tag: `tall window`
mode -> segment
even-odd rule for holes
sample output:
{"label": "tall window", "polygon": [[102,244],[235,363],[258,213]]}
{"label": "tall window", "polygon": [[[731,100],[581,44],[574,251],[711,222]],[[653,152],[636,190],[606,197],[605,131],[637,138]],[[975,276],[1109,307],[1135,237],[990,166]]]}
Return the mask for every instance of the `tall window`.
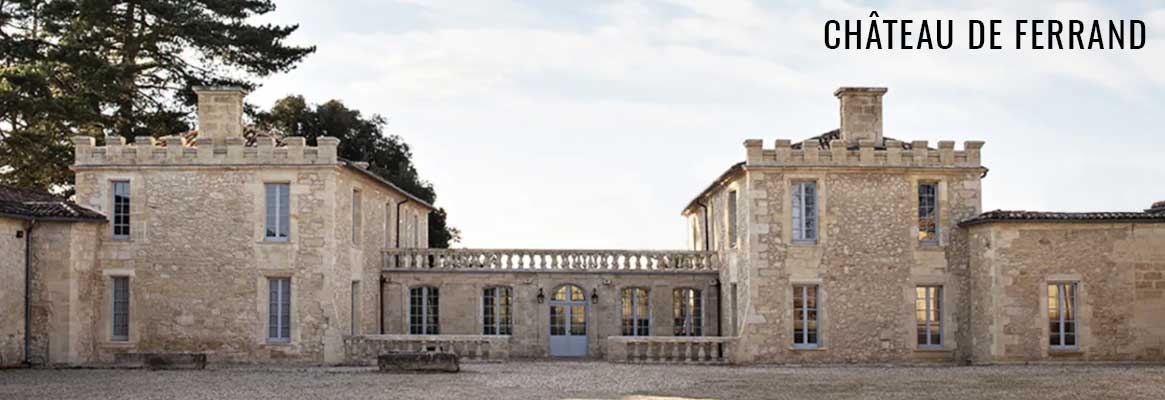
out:
{"label": "tall window", "polygon": [[432,335],[439,334],[439,321],[438,317],[439,301],[439,293],[438,288],[425,286],[426,287],[416,287],[410,289],[410,301],[409,334],[427,334]]}
{"label": "tall window", "polygon": [[727,207],[729,244],[731,248],[737,247],[738,238],[737,229],[737,191],[730,191],[728,194],[728,202]]}
{"label": "tall window", "polygon": [[492,287],[483,290],[483,300],[482,304],[483,320],[483,335],[512,335],[512,289],[507,287]]}
{"label": "tall window", "polygon": [[392,234],[391,231],[392,226],[391,222],[392,218],[392,203],[386,203],[384,209],[384,217],[383,226],[384,238],[384,242],[383,246],[386,248],[392,248],[390,238]]}
{"label": "tall window", "polygon": [[919,348],[934,347],[942,347],[942,318],[941,314],[942,308],[942,286],[918,286],[916,290],[916,312],[917,334],[917,344]]}
{"label": "tall window", "polygon": [[413,248],[420,248],[421,228],[419,224],[419,217],[417,213],[413,213],[412,217],[413,221],[413,237],[414,241]]}
{"label": "tall window", "polygon": [[816,243],[818,230],[816,184],[815,182],[801,182],[793,184],[791,189],[792,207],[792,219],[793,243]]}
{"label": "tall window", "polygon": [[113,189],[113,217],[112,226],[114,239],[129,239],[130,235],[130,186],[128,181],[116,181],[112,183]]}
{"label": "tall window", "polygon": [[264,239],[270,241],[286,241],[289,237],[289,184],[283,183],[269,183],[265,185],[265,234]]}
{"label": "tall window", "polygon": [[1059,282],[1048,284],[1048,310],[1050,341],[1050,346],[1054,349],[1067,349],[1076,348],[1078,344],[1077,337],[1077,282]]}
{"label": "tall window", "polygon": [[794,293],[793,303],[794,311],[794,320],[793,345],[797,348],[817,348],[819,343],[818,305],[818,287],[814,285],[797,285],[793,287]]}
{"label": "tall window", "polygon": [[650,318],[648,289],[643,288],[625,288],[621,290],[622,306],[622,336],[650,336]]}
{"label": "tall window", "polygon": [[351,326],[350,335],[356,335],[359,331],[359,322],[360,318],[359,301],[359,281],[353,281],[351,285],[351,307],[350,314]]}
{"label": "tall window", "polygon": [[701,294],[699,290],[689,288],[673,289],[674,336],[702,336],[702,305]]}
{"label": "tall window", "polygon": [[353,244],[359,244],[361,230],[361,193],[357,190],[353,190],[352,195],[352,203],[351,205],[352,209],[351,220],[352,230],[351,235]]}
{"label": "tall window", "polygon": [[268,278],[269,288],[268,331],[268,341],[275,342],[288,342],[290,339],[290,311],[291,295],[290,278]]}
{"label": "tall window", "polygon": [[938,242],[938,222],[937,183],[920,183],[918,186],[918,219],[919,239],[921,243],[934,244]]}
{"label": "tall window", "polygon": [[112,326],[111,339],[114,341],[128,341],[129,337],[129,318],[130,290],[128,277],[112,277],[113,288],[112,295],[113,299],[112,304]]}

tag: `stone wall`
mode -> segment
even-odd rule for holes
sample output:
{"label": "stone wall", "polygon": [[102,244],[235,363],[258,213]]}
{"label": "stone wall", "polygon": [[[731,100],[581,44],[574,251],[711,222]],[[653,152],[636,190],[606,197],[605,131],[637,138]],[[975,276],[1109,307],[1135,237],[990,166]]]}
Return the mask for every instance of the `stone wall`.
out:
{"label": "stone wall", "polygon": [[[554,290],[562,284],[574,284],[583,289],[589,299],[593,290],[599,297],[598,304],[587,304],[588,357],[602,357],[606,349],[606,337],[621,335],[621,289],[628,287],[649,288],[651,316],[651,335],[673,336],[673,288],[694,288],[702,291],[703,309],[703,331],[705,336],[717,336],[718,298],[715,273],[578,273],[556,272],[529,273],[453,272],[386,272],[385,297],[386,334],[406,334],[408,325],[408,288],[427,285],[439,288],[439,322],[441,335],[481,335],[481,298],[484,287],[504,286],[513,288],[513,333],[508,339],[511,357],[547,357],[549,353],[549,302]],[[541,288],[546,302],[539,304],[536,300]]]}
{"label": "stone wall", "polygon": [[[970,316],[975,322],[971,339],[974,361],[983,363],[1030,361],[1093,360],[1118,361],[1165,361],[1165,285],[1165,225],[1128,223],[1064,223],[996,222],[970,226],[971,282]],[[1079,331],[1077,351],[1050,350],[1047,302],[1047,283],[1055,281],[1078,281]]]}
{"label": "stone wall", "polygon": [[[742,300],[739,306],[742,330],[737,355],[740,362],[908,362],[928,360],[953,360],[962,356],[956,339],[967,322],[957,308],[966,292],[964,285],[968,261],[965,240],[956,227],[957,222],[978,214],[980,206],[979,168],[902,168],[867,166],[745,166],[747,173],[738,183],[745,186],[749,226],[746,267],[730,283],[737,283]],[[919,285],[941,285],[943,289],[943,346],[939,350],[919,350],[915,338],[914,288]],[[796,284],[818,285],[821,299],[819,308],[820,346],[812,351],[792,348],[792,286]],[[816,244],[791,244],[791,198],[787,192],[795,181],[815,180],[818,190],[819,237]],[[917,225],[917,185],[921,182],[939,183],[939,242],[936,246],[919,243]]]}
{"label": "stone wall", "polygon": [[16,233],[25,230],[25,221],[12,218],[0,217],[0,255],[0,289],[0,317],[0,368],[19,365],[23,359],[24,332],[25,324],[24,317],[25,265],[25,239],[17,237]]}
{"label": "stone wall", "polygon": [[39,365],[65,365],[85,363],[91,357],[95,338],[94,332],[98,301],[101,295],[94,268],[96,264],[98,223],[38,222],[32,233],[32,286],[31,313],[32,323],[29,362]]}

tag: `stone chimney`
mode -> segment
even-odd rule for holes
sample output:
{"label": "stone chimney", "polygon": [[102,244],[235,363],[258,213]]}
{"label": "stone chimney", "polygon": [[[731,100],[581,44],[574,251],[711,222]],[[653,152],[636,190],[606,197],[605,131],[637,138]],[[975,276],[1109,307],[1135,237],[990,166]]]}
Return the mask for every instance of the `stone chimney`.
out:
{"label": "stone chimney", "polygon": [[847,145],[856,145],[862,140],[872,140],[875,146],[881,147],[883,143],[882,96],[887,92],[887,88],[875,87],[843,87],[836,90],[834,94],[840,101],[840,138],[845,141]]}
{"label": "stone chimney", "polygon": [[197,126],[199,138],[210,138],[215,143],[225,143],[227,138],[243,136],[243,101],[245,93],[241,87],[221,86],[195,86],[193,89],[197,96]]}

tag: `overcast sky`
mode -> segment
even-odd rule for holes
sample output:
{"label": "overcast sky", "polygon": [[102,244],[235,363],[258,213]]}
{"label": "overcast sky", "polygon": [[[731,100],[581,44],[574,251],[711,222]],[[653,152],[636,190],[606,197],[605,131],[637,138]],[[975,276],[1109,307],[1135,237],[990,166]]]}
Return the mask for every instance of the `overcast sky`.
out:
{"label": "overcast sky", "polygon": [[[807,2],[667,1],[636,3],[585,1],[347,1],[285,0],[266,21],[301,24],[292,42],[318,45],[318,51],[291,72],[268,79],[248,100],[265,107],[286,94],[302,94],[315,103],[337,98],[364,112],[388,117],[388,130],[410,143],[420,174],[436,186],[438,205],[448,209],[451,224],[462,230],[464,247],[557,248],[685,248],[686,238],[682,207],[725,169],[744,158],[743,140],[760,137],[769,148],[778,137],[797,141],[839,127],[834,89],[840,86],[887,86],[884,102],[885,135],[904,140],[983,140],[983,163],[991,169],[983,184],[983,208],[1072,211],[1141,210],[1165,196],[1165,2],[1152,0],[1115,2],[915,1],[867,2],[833,0],[811,5]],[[954,50],[826,50],[822,41],[825,20],[863,19],[873,9],[885,19],[952,19],[961,27],[969,19],[1143,19],[1148,27],[1147,47],[1139,50],[966,50],[965,32],[956,29]]]}

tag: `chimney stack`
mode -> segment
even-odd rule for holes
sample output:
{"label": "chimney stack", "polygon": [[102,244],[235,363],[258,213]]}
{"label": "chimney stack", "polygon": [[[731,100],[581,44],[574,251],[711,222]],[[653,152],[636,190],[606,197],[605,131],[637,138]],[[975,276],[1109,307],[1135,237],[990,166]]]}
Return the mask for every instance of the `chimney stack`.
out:
{"label": "chimney stack", "polygon": [[885,87],[843,87],[836,90],[834,94],[840,101],[840,137],[849,145],[856,145],[862,140],[872,140],[877,148],[883,145],[882,96],[888,91]]}
{"label": "chimney stack", "polygon": [[225,143],[227,138],[243,136],[243,100],[245,93],[242,88],[229,86],[195,86],[193,89],[197,96],[197,126],[199,138],[210,138],[215,143]]}

